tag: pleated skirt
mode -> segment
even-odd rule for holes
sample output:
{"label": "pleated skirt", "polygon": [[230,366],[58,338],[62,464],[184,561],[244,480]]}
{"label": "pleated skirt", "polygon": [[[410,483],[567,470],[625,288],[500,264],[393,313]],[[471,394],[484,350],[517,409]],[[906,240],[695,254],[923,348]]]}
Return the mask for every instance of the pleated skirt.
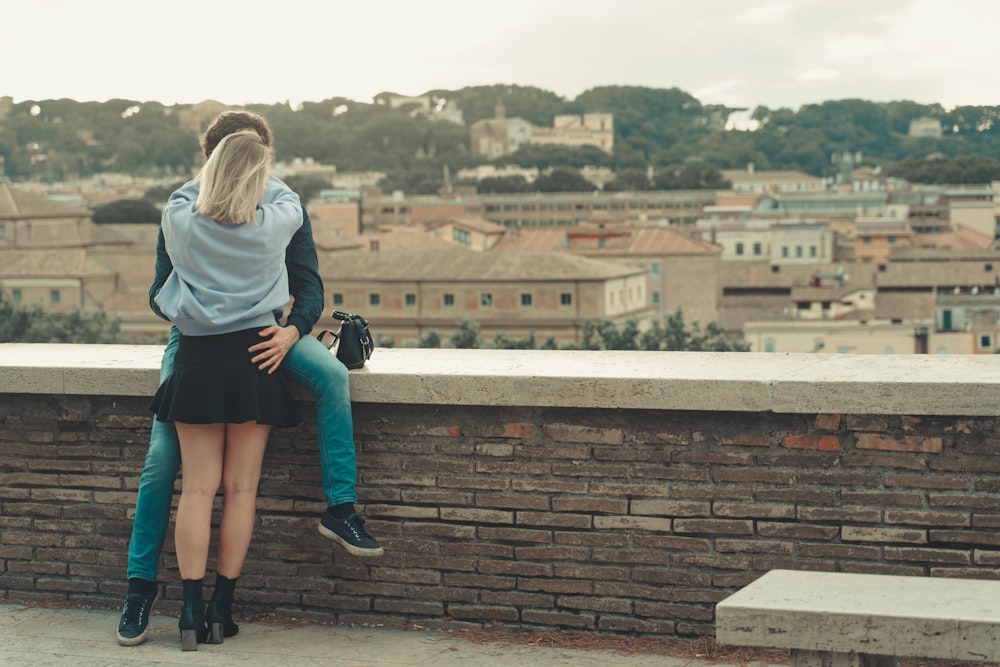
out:
{"label": "pleated skirt", "polygon": [[260,342],[259,329],[249,329],[231,333],[208,336],[181,336],[176,353],[173,372],[159,387],[149,405],[159,421],[195,424],[235,423],[255,422],[274,426],[293,426],[301,422],[298,410],[281,369],[270,375],[253,365],[247,348]]}

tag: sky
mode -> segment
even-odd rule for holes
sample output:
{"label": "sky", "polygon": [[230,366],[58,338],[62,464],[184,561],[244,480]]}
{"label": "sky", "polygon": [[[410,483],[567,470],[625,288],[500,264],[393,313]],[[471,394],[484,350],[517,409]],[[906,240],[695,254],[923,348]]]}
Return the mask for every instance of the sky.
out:
{"label": "sky", "polygon": [[431,90],[504,83],[540,87],[570,100],[593,87],[612,85],[679,88],[706,104],[797,109],[804,104],[856,97],[878,102],[909,100],[952,108],[959,105],[1000,105],[1000,0],[503,0],[489,3],[476,0],[241,0],[172,0],[155,4],[130,0],[18,0],[4,12],[8,20],[0,46],[0,96],[12,96],[15,102],[59,98],[104,102],[112,98],[187,104],[212,99],[228,104],[302,102],[344,97],[367,103],[381,91],[415,96]]}

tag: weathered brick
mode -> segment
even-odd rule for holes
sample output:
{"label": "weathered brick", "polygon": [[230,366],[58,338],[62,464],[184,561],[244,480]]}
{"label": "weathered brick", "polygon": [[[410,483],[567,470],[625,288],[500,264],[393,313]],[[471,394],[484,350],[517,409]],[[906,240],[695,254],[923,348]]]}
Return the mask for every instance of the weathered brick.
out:
{"label": "weathered brick", "polygon": [[971,563],[970,552],[966,550],[887,546],[883,548],[886,560],[895,560],[916,562],[967,565]]}
{"label": "weathered brick", "polygon": [[929,532],[929,541],[936,543],[964,544],[978,546],[995,547],[1000,548],[1000,534],[992,531],[969,531],[939,530],[931,529]]}
{"label": "weathered brick", "polygon": [[798,513],[800,521],[832,521],[862,523],[879,523],[882,519],[882,512],[878,509],[869,509],[853,507],[800,507]]}
{"label": "weathered brick", "polygon": [[795,553],[796,549],[794,542],[753,539],[726,539],[718,538],[716,542],[716,548],[719,553],[761,553],[790,555]]}
{"label": "weathered brick", "polygon": [[525,624],[531,624],[549,627],[563,627],[578,630],[589,630],[595,628],[596,616],[588,613],[576,613],[535,610],[523,610],[522,619]]}
{"label": "weathered brick", "polygon": [[818,414],[813,422],[813,427],[820,430],[837,430],[840,426],[842,415],[838,413],[831,413],[829,414]]}
{"label": "weathered brick", "polygon": [[441,616],[444,611],[444,603],[440,601],[426,601],[376,598],[373,602],[373,609],[378,612],[399,613],[406,614],[432,616]]}
{"label": "weathered brick", "polygon": [[968,527],[971,522],[971,517],[968,513],[956,512],[901,510],[885,510],[885,523],[892,525],[899,525],[906,526],[910,525],[921,526],[952,527]]}
{"label": "weathered brick", "polygon": [[516,608],[497,606],[471,605],[463,605],[449,604],[447,608],[447,614],[459,619],[479,619],[489,621],[507,621],[512,622],[518,620],[519,614]]}
{"label": "weathered brick", "polygon": [[470,587],[478,589],[482,588],[504,590],[513,589],[517,581],[516,577],[508,576],[477,574],[451,572],[445,574],[445,583],[451,587]]}
{"label": "weathered brick", "polygon": [[[628,510],[628,501],[619,499],[597,498],[592,497],[576,498],[562,498],[554,497],[551,501],[553,511],[560,512],[588,512],[612,514],[625,514]],[[524,508],[527,509],[548,509],[545,507]]]}
{"label": "weathered brick", "polygon": [[711,513],[711,504],[707,502],[677,501],[670,500],[632,500],[629,504],[630,513],[636,515],[649,515],[669,517],[708,517]]}
{"label": "weathered brick", "polygon": [[884,415],[846,415],[846,426],[847,430],[864,431],[886,431],[888,428],[888,416]]}
{"label": "weathered brick", "polygon": [[481,595],[481,603],[488,605],[495,605],[521,607],[530,607],[551,608],[554,602],[555,596],[551,594],[521,591],[496,591],[484,590]]}
{"label": "weathered brick", "polygon": [[475,447],[475,453],[479,456],[502,457],[511,457],[514,452],[514,446],[509,443],[478,443]]}
{"label": "weathered brick", "polygon": [[482,524],[480,523],[497,524],[513,524],[515,515],[514,512],[476,508],[462,508],[444,507],[439,509],[440,517],[443,521],[456,521]]}
{"label": "weathered brick", "polygon": [[928,540],[927,531],[915,529],[872,527],[844,526],[841,530],[841,540],[851,542],[903,543],[914,544],[926,544]]}
{"label": "weathered brick", "polygon": [[566,513],[518,511],[516,515],[516,525],[547,526],[562,528],[589,529],[592,527],[592,519],[591,515]]}
{"label": "weathered brick", "polygon": [[807,449],[831,452],[839,452],[843,449],[837,436],[831,435],[805,434],[791,435],[785,437],[782,443],[784,447],[791,449]]}
{"label": "weathered brick", "polygon": [[480,561],[479,566],[479,573],[487,575],[508,575],[538,577],[551,576],[552,570],[552,565],[548,563],[535,563],[520,561],[511,561],[492,560],[488,561]]}
{"label": "weathered brick", "polygon": [[562,608],[592,611],[607,613],[615,613],[626,614],[630,612],[632,608],[632,602],[627,599],[609,597],[605,596],[598,597],[582,596],[562,595],[558,597],[558,606]]}
{"label": "weathered brick", "polygon": [[640,616],[667,619],[682,619],[706,621],[711,621],[714,613],[712,607],[704,606],[660,603],[656,602],[636,601],[635,606],[635,613]]}
{"label": "weathered brick", "polygon": [[865,560],[879,560],[882,555],[881,547],[844,544],[801,544],[799,548],[799,554],[804,557],[809,558],[834,559]]}
{"label": "weathered brick", "polygon": [[674,520],[674,533],[700,533],[720,535],[749,535],[753,533],[753,521],[718,519],[703,519],[679,518]]}
{"label": "weathered brick", "polygon": [[785,518],[789,519],[795,517],[795,505],[761,503],[712,502],[712,514],[718,517],[741,518],[761,518],[776,519]]}
{"label": "weathered brick", "polygon": [[858,436],[856,447],[860,449],[871,449],[887,451],[899,451],[933,453],[941,453],[943,446],[943,439],[939,437],[911,436],[899,436],[895,437],[879,433],[863,433]]}
{"label": "weathered brick", "polygon": [[567,423],[547,423],[543,428],[544,435],[552,440],[564,442],[576,442],[602,444],[623,444],[625,435],[621,429],[613,428],[599,428]]}
{"label": "weathered brick", "polygon": [[670,532],[673,524],[671,519],[647,517],[625,516],[594,516],[593,521],[594,529],[601,530],[608,530],[631,529],[666,532]]}

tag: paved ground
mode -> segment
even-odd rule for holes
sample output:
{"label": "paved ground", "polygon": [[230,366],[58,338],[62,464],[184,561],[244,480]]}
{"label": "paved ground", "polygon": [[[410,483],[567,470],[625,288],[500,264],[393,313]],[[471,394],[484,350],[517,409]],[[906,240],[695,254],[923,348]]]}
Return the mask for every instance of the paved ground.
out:
{"label": "paved ground", "polygon": [[682,667],[686,665],[705,667],[711,663],[658,655],[633,656],[611,651],[539,647],[502,643],[476,643],[448,633],[263,623],[241,623],[240,634],[221,645],[199,645],[198,653],[180,651],[176,617],[153,614],[150,640],[137,647],[120,647],[114,638],[119,612],[66,609],[48,609],[0,603],[0,665],[6,667],[71,665],[75,667],[162,665],[257,666],[287,667],[318,664],[333,667],[402,667],[409,666],[466,667],[482,665],[492,667]]}

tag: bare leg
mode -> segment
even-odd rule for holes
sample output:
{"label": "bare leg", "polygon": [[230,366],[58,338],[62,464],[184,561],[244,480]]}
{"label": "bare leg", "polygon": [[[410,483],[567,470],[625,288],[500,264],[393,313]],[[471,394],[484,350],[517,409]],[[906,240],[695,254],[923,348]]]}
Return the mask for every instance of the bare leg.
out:
{"label": "bare leg", "polygon": [[181,579],[201,580],[205,577],[211,534],[211,522],[213,502],[222,478],[225,424],[186,424],[175,422],[180,444],[182,467],[182,489],[177,512],[175,528],[175,548]]}
{"label": "bare leg", "polygon": [[257,493],[263,458],[271,426],[248,422],[241,424],[226,424],[225,460],[222,475],[225,497],[220,532],[220,539],[217,564],[218,574],[233,580],[240,575],[251,540],[255,518]]}

